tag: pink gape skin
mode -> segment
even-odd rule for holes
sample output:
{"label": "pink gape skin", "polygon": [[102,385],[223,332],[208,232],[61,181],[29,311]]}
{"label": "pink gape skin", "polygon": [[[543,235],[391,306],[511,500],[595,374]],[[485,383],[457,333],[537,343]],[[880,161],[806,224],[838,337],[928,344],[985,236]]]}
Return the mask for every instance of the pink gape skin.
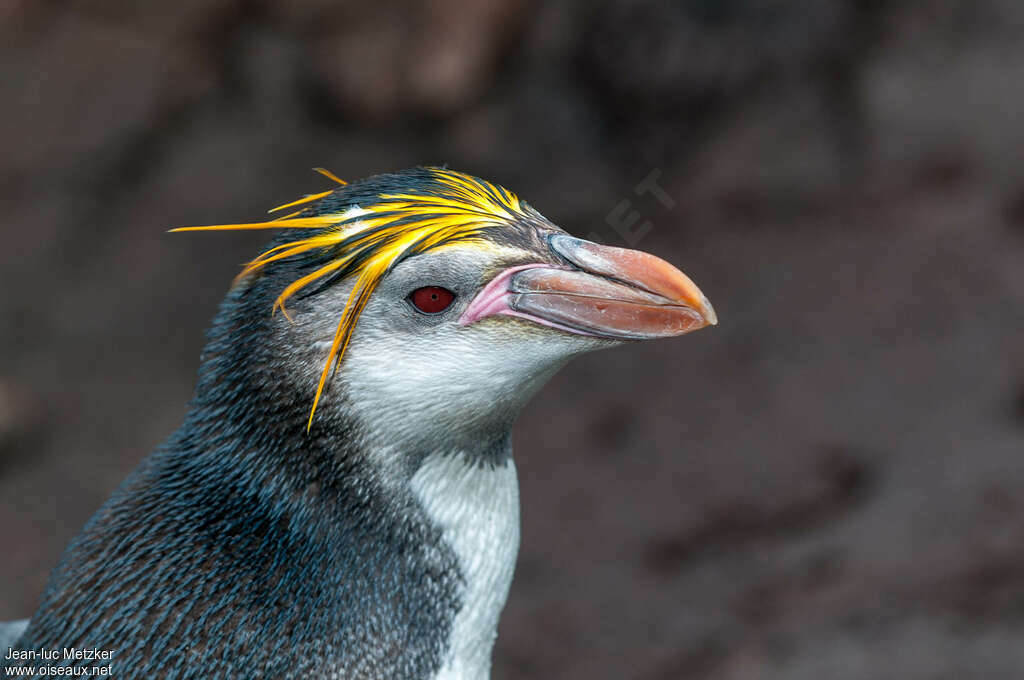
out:
{"label": "pink gape skin", "polygon": [[490,316],[502,315],[522,318],[542,325],[577,334],[598,337],[594,334],[550,321],[511,309],[508,305],[508,282],[515,273],[532,268],[571,269],[567,267],[559,267],[548,264],[536,263],[516,266],[506,269],[489,282],[473,300],[458,320],[459,324],[465,326]]}

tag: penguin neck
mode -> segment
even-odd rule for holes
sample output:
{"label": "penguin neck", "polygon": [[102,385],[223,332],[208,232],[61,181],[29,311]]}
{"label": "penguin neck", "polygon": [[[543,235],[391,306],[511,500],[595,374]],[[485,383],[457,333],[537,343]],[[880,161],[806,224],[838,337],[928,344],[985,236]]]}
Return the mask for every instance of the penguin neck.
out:
{"label": "penguin neck", "polygon": [[[191,441],[177,453],[191,459],[192,476],[207,475],[220,488],[235,488],[239,498],[258,497],[260,501],[242,504],[254,525],[265,524],[265,517],[316,517],[309,527],[327,536],[376,535],[368,545],[323,545],[322,550],[342,552],[361,560],[385,550],[400,556],[413,549],[418,556],[403,561],[402,583],[392,597],[409,598],[398,610],[420,612],[435,609],[436,625],[431,623],[432,646],[429,680],[486,680],[489,676],[498,622],[508,596],[520,542],[519,490],[516,470],[511,454],[511,440],[507,431],[500,439],[484,438],[475,449],[454,449],[438,442],[436,450],[405,456],[417,462],[404,467],[382,465],[379,459],[392,456],[373,451],[356,424],[347,430],[340,419],[303,437],[277,435],[261,427],[243,428],[205,422],[186,429],[192,436],[205,431],[203,441]],[[379,592],[382,584],[337,583],[343,591]],[[389,625],[415,627],[410,634],[418,637],[426,627],[422,621],[393,620]],[[380,573],[374,566],[347,566],[344,572],[355,575]],[[390,545],[394,537],[414,537],[416,544]],[[438,606],[433,589],[435,583],[441,584],[445,599]],[[352,668],[347,660],[339,670]],[[335,656],[347,659],[343,650]]]}
{"label": "penguin neck", "polygon": [[[510,429],[492,428],[443,441],[420,442],[411,452],[406,445],[387,445],[366,433],[364,425],[343,410],[331,418],[326,412],[307,435],[286,436],[279,430],[282,420],[301,432],[306,415],[304,395],[296,394],[294,408],[277,392],[264,394],[253,382],[235,386],[238,375],[218,381],[218,389],[245,394],[245,402],[231,408],[244,410],[244,426],[231,424],[227,418],[207,419],[224,395],[214,395],[193,414],[204,414],[202,422],[193,422],[188,432],[205,434],[204,441],[187,447],[204,460],[202,467],[214,465],[263,499],[252,511],[275,514],[312,513],[324,520],[346,526],[359,519],[348,508],[370,502],[376,509],[373,521],[402,525],[423,526],[425,530],[415,530],[425,552],[443,556],[446,583],[454,584],[450,608],[437,629],[448,631],[437,640],[437,670],[430,680],[483,680],[488,678],[499,619],[509,593],[520,541],[519,491],[516,469],[512,458]],[[288,407],[289,419],[267,411]],[[431,577],[429,569],[418,577]]]}
{"label": "penguin neck", "polygon": [[378,410],[367,418],[357,409],[351,410],[355,424],[380,479],[398,481],[402,491],[408,491],[430,525],[439,535],[438,548],[455,556],[457,576],[457,605],[443,649],[440,668],[431,680],[485,680],[489,675],[500,616],[508,596],[520,544],[520,517],[518,477],[512,456],[511,435],[512,417],[498,418],[446,431],[443,437],[409,427],[401,438],[386,436],[398,428],[388,428],[388,418]]}
{"label": "penguin neck", "polygon": [[[432,526],[441,533],[441,547],[456,555],[458,575],[458,608],[452,621],[439,670],[433,680],[483,680],[488,678],[499,619],[509,593],[520,541],[520,517],[518,479],[512,456],[511,429],[519,408],[494,409],[487,417],[470,418],[445,426],[408,415],[416,410],[404,408],[400,400],[373,399],[351,404],[349,410],[383,479],[395,479],[403,465],[413,473],[404,482]],[[344,380],[352,394],[366,394],[369,390],[359,388],[353,375]]]}

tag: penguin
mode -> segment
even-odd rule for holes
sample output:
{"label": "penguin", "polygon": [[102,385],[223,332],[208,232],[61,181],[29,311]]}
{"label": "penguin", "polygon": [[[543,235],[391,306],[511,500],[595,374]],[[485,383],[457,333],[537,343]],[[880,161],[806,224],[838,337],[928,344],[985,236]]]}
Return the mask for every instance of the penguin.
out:
{"label": "penguin", "polygon": [[711,304],[687,275],[654,255],[573,238],[506,188],[447,168],[421,167],[346,183],[327,173],[339,186],[280,207],[297,211],[265,222],[188,228],[183,230],[268,229],[277,232],[267,249],[244,267],[218,310],[201,356],[197,385],[183,423],[129,475],[66,548],[28,622],[8,627],[26,667],[96,665],[96,660],[32,658],[39,650],[68,648],[109,652],[109,671],[117,678],[343,678],[347,680],[483,680],[489,677],[498,621],[509,591],[519,545],[519,490],[509,434],[522,407],[560,367],[576,355],[629,342],[681,335],[718,322]]}

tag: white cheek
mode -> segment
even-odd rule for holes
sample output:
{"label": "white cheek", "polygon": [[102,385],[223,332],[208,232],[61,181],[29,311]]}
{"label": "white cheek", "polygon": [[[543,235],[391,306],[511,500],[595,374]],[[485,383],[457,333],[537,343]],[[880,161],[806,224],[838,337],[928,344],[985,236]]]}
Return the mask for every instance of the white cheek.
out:
{"label": "white cheek", "polygon": [[508,342],[505,338],[492,339],[469,332],[452,333],[436,339],[430,337],[391,343],[374,343],[373,347],[351,347],[351,365],[359,368],[351,374],[352,384],[394,400],[402,401],[414,391],[418,398],[433,401],[453,399],[461,403],[467,401],[484,403],[522,385],[553,363],[558,363],[566,354],[565,349],[553,347],[552,343],[534,342]]}
{"label": "white cheek", "polygon": [[354,340],[347,353],[340,374],[352,399],[352,407],[363,422],[394,432],[397,427],[417,430],[422,433],[434,429],[438,435],[448,428],[469,428],[486,425],[497,419],[511,423],[522,406],[574,352],[572,338],[549,337],[547,332],[514,334],[470,327],[423,335],[417,338],[380,336]]}

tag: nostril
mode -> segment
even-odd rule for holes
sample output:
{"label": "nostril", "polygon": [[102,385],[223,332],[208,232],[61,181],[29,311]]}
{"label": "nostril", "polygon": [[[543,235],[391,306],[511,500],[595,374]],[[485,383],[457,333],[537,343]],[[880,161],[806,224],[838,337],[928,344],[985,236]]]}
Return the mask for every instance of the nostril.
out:
{"label": "nostril", "polygon": [[556,233],[551,235],[547,238],[549,249],[571,264],[578,265],[574,258],[575,254],[579,252],[581,245],[591,243],[566,234]]}

